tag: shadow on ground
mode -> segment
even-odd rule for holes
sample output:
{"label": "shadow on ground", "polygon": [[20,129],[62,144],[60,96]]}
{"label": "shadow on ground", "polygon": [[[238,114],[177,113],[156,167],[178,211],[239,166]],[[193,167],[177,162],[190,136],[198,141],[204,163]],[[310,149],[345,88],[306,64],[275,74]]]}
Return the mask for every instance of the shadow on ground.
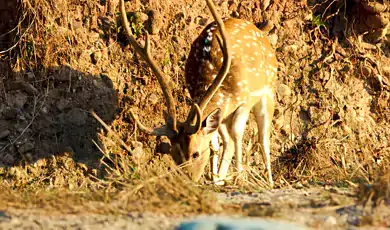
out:
{"label": "shadow on ground", "polygon": [[[98,141],[97,133],[101,125],[90,115],[90,109],[94,110],[105,122],[110,123],[113,119],[116,109],[117,94],[109,77],[105,74],[93,75],[75,70],[68,66],[61,66],[56,68],[42,69],[37,72],[16,73],[12,71],[8,76],[4,76],[4,87],[1,92],[0,111],[0,166],[11,166],[23,163],[33,163],[40,159],[66,152],[72,152],[74,160],[81,162],[90,167],[97,168],[102,155],[92,140]],[[8,73],[4,64],[2,73]],[[36,89],[45,89],[40,92]]]}

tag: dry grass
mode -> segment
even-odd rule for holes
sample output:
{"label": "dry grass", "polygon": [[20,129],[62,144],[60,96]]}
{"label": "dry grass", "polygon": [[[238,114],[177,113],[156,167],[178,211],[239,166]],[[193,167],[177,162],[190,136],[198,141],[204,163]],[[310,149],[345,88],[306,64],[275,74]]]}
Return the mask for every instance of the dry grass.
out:
{"label": "dry grass", "polygon": [[[121,159],[107,159],[112,161],[112,167],[107,167],[106,179],[98,179],[92,175],[79,175],[78,172],[83,172],[84,168],[77,166],[72,167],[72,158],[57,159],[58,164],[54,167],[49,165],[40,169],[41,177],[46,178],[39,183],[30,179],[38,177],[22,175],[22,167],[15,167],[11,169],[19,177],[4,175],[1,186],[0,206],[7,208],[30,209],[37,212],[58,213],[80,213],[84,212],[106,214],[125,214],[131,211],[162,213],[166,215],[186,215],[194,213],[217,213],[223,209],[222,204],[218,204],[213,194],[208,190],[196,185],[179,169],[170,172],[159,167],[151,168],[144,171],[138,171],[134,169],[128,156],[122,156]],[[84,181],[72,185],[71,181],[76,179]],[[30,171],[32,167],[25,167],[25,171]],[[223,211],[227,211],[226,206]]]}
{"label": "dry grass", "polygon": [[375,207],[375,206],[379,206],[382,204],[390,204],[390,167],[388,166],[389,162],[384,162],[384,166],[380,169],[379,169],[372,182],[368,184],[366,183],[361,183],[357,190],[357,195],[359,202],[363,203],[364,205],[371,204]]}

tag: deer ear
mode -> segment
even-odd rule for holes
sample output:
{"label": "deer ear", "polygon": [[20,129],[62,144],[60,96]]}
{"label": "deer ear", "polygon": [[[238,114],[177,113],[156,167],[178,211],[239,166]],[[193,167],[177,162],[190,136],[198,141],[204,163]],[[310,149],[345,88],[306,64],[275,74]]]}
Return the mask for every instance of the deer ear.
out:
{"label": "deer ear", "polygon": [[203,121],[202,130],[203,130],[205,134],[209,134],[217,130],[221,122],[222,114],[222,112],[220,108],[218,108],[216,109],[208,115],[204,122]]}

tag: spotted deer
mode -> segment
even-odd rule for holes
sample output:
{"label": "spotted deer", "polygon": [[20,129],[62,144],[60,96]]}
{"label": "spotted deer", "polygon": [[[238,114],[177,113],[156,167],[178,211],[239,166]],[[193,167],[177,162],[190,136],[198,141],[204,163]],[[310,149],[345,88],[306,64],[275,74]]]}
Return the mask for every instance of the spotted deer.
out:
{"label": "spotted deer", "polygon": [[[267,171],[269,184],[273,187],[270,159],[270,136],[271,126],[274,110],[274,85],[277,73],[277,62],[275,54],[265,34],[253,24],[244,20],[231,18],[222,20],[218,14],[211,0],[206,0],[209,9],[215,21],[207,26],[196,39],[193,43],[185,67],[185,77],[190,95],[198,103],[194,103],[185,121],[180,123],[176,118],[176,104],[169,85],[169,78],[163,74],[150,54],[150,40],[147,32],[144,48],[138,43],[132,34],[126,14],[123,0],[120,0],[121,21],[128,38],[135,51],[147,62],[158,80],[167,103],[168,114],[165,125],[157,128],[150,128],[142,124],[134,112],[130,112],[139,129],[152,135],[168,137],[171,143],[171,155],[176,163],[183,166],[193,181],[197,182],[201,177],[210,158],[212,150],[219,151],[218,136],[222,136],[223,148],[222,159],[218,162],[217,154],[212,156],[213,181],[217,184],[224,184],[233,155],[235,154],[235,167],[238,172],[243,172],[242,153],[242,141],[245,128],[250,112],[254,113],[258,128],[258,138],[262,151]],[[216,167],[220,162],[220,168]]]}

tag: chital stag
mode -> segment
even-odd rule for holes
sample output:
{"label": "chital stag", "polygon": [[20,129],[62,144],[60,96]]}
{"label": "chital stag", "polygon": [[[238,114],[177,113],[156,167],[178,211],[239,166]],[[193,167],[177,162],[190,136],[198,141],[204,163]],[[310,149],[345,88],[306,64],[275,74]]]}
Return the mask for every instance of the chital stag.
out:
{"label": "chital stag", "polygon": [[177,122],[176,117],[176,105],[168,83],[169,79],[164,75],[150,55],[150,42],[147,32],[145,47],[140,46],[132,35],[127,19],[123,0],[120,3],[121,20],[131,44],[135,50],[150,66],[160,84],[167,102],[168,114],[165,125],[154,129],[144,126],[133,112],[130,113],[140,129],[150,134],[158,136],[166,136],[170,139],[172,148],[171,155],[177,164],[187,163],[185,168],[194,182],[199,180],[210,158],[210,142],[213,150],[219,150],[218,134],[222,137],[223,145],[223,153],[218,170],[216,170],[216,157],[213,162],[213,181],[221,185],[226,178],[234,152],[236,163],[236,170],[239,172],[243,171],[242,158],[242,141],[245,128],[251,109],[255,116],[258,128],[258,138],[263,154],[268,176],[269,184],[273,187],[273,182],[270,161],[270,139],[271,123],[274,111],[274,84],[277,73],[277,62],[274,51],[263,32],[250,22],[234,18],[223,20],[219,17],[211,0],[206,0],[215,21],[207,26],[193,43],[185,68],[185,76],[191,97],[200,103],[193,105],[185,122]]}

